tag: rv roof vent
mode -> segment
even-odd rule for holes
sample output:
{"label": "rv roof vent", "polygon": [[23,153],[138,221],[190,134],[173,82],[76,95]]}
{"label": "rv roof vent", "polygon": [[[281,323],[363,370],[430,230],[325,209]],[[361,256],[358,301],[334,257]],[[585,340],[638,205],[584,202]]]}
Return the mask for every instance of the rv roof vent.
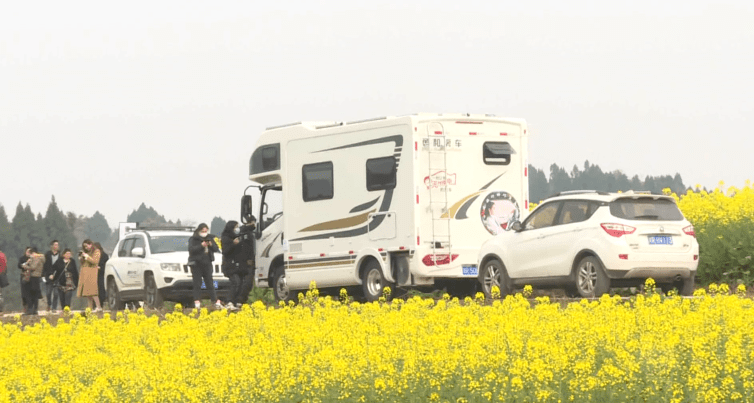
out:
{"label": "rv roof vent", "polygon": [[315,125],[314,128],[317,129],[321,129],[338,126],[342,126],[343,124],[343,122],[329,122],[331,123],[327,123],[319,125]]}
{"label": "rv roof vent", "polygon": [[292,123],[275,126],[267,127],[266,130],[272,130],[290,126],[294,126],[303,123],[299,121],[299,122]]}
{"label": "rv roof vent", "polygon": [[362,120],[352,121],[346,123],[347,125],[361,123],[373,121],[382,120],[386,119],[386,117],[382,116],[384,117],[379,117],[367,119]]}

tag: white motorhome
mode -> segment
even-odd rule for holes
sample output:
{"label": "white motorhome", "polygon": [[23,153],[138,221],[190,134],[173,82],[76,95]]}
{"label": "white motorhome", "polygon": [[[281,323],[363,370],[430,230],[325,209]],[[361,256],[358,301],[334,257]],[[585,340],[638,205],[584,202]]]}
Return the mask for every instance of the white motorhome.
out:
{"label": "white motorhome", "polygon": [[[524,120],[472,114],[420,114],[355,122],[309,122],[269,128],[261,135],[251,157],[249,179],[260,184],[261,200],[257,211],[256,286],[272,287],[277,300],[290,300],[314,280],[319,288],[359,286],[366,300],[380,298],[384,286],[395,288],[431,286],[440,283],[452,288],[475,288],[478,276],[477,259],[480,245],[496,234],[508,230],[512,222],[523,220],[528,211],[527,128]],[[242,221],[248,221],[252,214],[252,197],[246,194],[242,202]]]}

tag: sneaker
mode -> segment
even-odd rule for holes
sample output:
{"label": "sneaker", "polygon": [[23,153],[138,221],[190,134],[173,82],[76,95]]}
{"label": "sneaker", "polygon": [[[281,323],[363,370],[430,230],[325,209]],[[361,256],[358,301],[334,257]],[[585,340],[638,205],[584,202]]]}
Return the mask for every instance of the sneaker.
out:
{"label": "sneaker", "polygon": [[216,307],[214,308],[220,310],[224,308],[220,301],[216,302],[214,306]]}
{"label": "sneaker", "polygon": [[232,310],[234,311],[239,309],[238,307],[231,302],[229,302],[226,306],[227,309]]}
{"label": "sneaker", "polygon": [[93,313],[102,313],[103,311],[104,310],[100,307],[99,307],[95,309],[94,308]]}
{"label": "sneaker", "polygon": [[199,302],[195,302],[195,309],[199,310],[200,308],[201,310],[201,303]]}

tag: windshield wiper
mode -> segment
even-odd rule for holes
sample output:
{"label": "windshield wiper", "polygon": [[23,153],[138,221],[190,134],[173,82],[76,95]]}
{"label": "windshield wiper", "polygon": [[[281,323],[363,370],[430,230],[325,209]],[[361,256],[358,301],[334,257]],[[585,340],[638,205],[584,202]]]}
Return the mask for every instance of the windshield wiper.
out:
{"label": "windshield wiper", "polygon": [[659,218],[659,216],[657,215],[642,215],[638,216],[635,216],[634,219],[655,219],[655,220]]}

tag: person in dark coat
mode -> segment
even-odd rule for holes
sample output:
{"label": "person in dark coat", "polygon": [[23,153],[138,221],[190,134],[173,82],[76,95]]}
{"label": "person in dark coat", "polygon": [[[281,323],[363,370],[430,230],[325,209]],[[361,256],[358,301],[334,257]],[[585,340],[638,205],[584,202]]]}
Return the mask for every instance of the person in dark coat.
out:
{"label": "person in dark coat", "polygon": [[57,289],[54,284],[49,282],[48,278],[52,273],[52,267],[60,257],[58,240],[53,240],[50,244],[50,250],[45,253],[45,264],[43,269],[42,278],[45,285],[45,293],[48,310],[56,310],[58,299],[58,294],[55,290]]}
{"label": "person in dark coat", "polygon": [[240,295],[241,295],[242,302],[247,302],[248,297],[254,286],[255,270],[255,239],[254,232],[256,228],[256,220],[254,216],[251,216],[251,218],[247,224],[240,227],[240,234],[242,251],[244,262],[246,263],[247,271],[242,283]]}
{"label": "person in dark coat", "polygon": [[48,280],[48,284],[55,284],[61,304],[62,309],[69,307],[74,293],[78,284],[78,271],[75,259],[72,258],[72,253],[70,249],[65,249],[62,255],[62,258],[57,260],[53,267],[53,272]]}
{"label": "person in dark coat", "polygon": [[107,296],[104,278],[105,265],[109,259],[109,256],[104,250],[99,242],[95,242],[94,244],[101,252],[101,256],[99,264],[98,279],[98,292],[101,303],[104,304],[107,300]]}
{"label": "person in dark coat", "polygon": [[23,286],[24,282],[23,280],[24,276],[24,269],[23,265],[28,261],[31,251],[32,247],[26,247],[23,256],[18,259],[18,263],[17,267],[21,270],[20,279],[21,290],[22,304],[24,313],[29,305],[30,300],[27,294],[27,288]]}
{"label": "person in dark coat", "polygon": [[214,261],[214,253],[219,252],[219,249],[213,239],[215,237],[209,234],[209,228],[205,223],[201,223],[197,228],[188,243],[189,261],[189,265],[191,269],[193,282],[193,296],[196,309],[200,308],[200,302],[202,279],[210,294],[210,299],[215,301],[215,309],[222,309],[223,307],[221,302],[217,297],[216,291],[214,287],[212,262]]}
{"label": "person in dark coat", "polygon": [[226,225],[222,234],[221,242],[223,259],[222,264],[222,270],[225,276],[229,278],[231,283],[230,293],[227,308],[234,310],[244,302],[241,295],[242,286],[244,277],[248,274],[248,268],[244,256],[244,251],[241,242],[240,229],[237,221],[230,220]]}

